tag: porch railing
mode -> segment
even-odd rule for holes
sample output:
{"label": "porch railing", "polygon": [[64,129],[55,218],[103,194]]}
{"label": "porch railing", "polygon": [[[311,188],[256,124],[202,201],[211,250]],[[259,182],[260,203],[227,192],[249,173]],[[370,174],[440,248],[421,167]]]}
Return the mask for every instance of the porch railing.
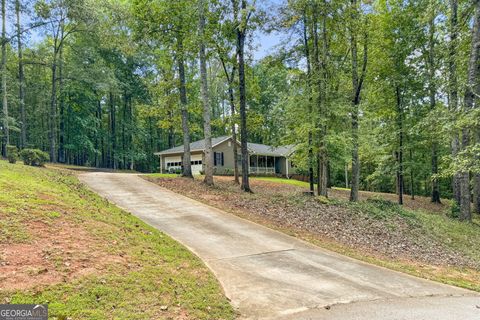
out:
{"label": "porch railing", "polygon": [[249,167],[249,173],[252,174],[275,174],[275,167]]}

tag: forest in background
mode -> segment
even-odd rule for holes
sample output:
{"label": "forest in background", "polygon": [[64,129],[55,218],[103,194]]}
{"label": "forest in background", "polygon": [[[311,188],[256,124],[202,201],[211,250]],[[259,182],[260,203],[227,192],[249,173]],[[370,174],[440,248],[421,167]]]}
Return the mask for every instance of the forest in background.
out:
{"label": "forest in background", "polygon": [[[207,137],[234,134],[242,141],[242,154],[246,155],[246,141],[274,145],[295,145],[293,160],[299,172],[309,177],[311,191],[327,197],[329,186],[351,187],[351,200],[356,202],[359,190],[397,193],[400,204],[404,194],[431,196],[433,203],[451,197],[460,219],[471,220],[472,210],[480,212],[480,120],[478,100],[480,93],[480,0],[348,1],[324,0],[256,1],[238,0],[37,0],[2,0],[2,50],[1,54],[2,96],[2,155],[7,156],[7,144],[22,148],[38,148],[48,152],[51,162],[148,172],[158,171],[159,162],[154,152]],[[283,41],[268,55],[257,61],[253,59],[254,39],[260,32],[283,34]],[[247,161],[243,161],[242,189],[249,191]],[[184,175],[189,176],[189,159],[185,156]],[[211,177],[207,160],[206,178]]]}

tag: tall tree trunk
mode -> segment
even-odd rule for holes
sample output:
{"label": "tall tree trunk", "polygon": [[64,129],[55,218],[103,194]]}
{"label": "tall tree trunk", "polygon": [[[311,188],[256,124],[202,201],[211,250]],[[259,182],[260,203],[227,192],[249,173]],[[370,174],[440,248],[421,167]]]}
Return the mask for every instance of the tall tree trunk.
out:
{"label": "tall tree trunk", "polygon": [[212,187],[214,183],[213,178],[213,152],[212,147],[211,124],[211,113],[208,92],[208,87],[206,63],[205,34],[205,5],[204,0],[198,0],[199,12],[199,26],[200,48],[199,56],[200,64],[201,88],[201,92],[203,107],[203,120],[205,144],[205,174],[204,183]]}
{"label": "tall tree trunk", "polygon": [[121,168],[123,169],[127,169],[127,145],[126,128],[128,105],[128,97],[126,91],[127,90],[124,90],[123,97],[123,107],[121,121],[121,131],[122,153],[122,159]]}
{"label": "tall tree trunk", "polygon": [[239,180],[238,157],[237,135],[237,131],[235,117],[236,113],[235,100],[233,88],[233,85],[236,69],[233,65],[230,76],[224,60],[220,52],[220,59],[228,85],[228,91],[230,107],[231,115],[231,121],[230,121],[233,144],[234,171],[234,181],[236,184],[240,184]]}
{"label": "tall tree trunk", "polygon": [[21,21],[20,17],[21,13],[21,5],[20,0],[16,0],[15,5],[17,24],[16,28],[17,34],[17,42],[18,64],[19,92],[19,99],[20,113],[21,125],[20,146],[22,149],[26,147],[27,143],[26,126],[25,98],[25,79],[24,74],[23,51],[23,46],[21,36]]}
{"label": "tall tree trunk", "polygon": [[327,2],[324,0],[321,15],[322,20],[321,21],[322,25],[321,29],[322,33],[322,44],[320,70],[319,81],[320,79],[319,112],[319,131],[320,135],[319,140],[319,155],[318,159],[319,171],[318,195],[326,197],[328,196],[328,159],[326,139],[327,137],[327,116],[328,112],[327,107],[327,86],[328,80],[327,65],[328,49],[327,26],[326,22],[327,18]]}
{"label": "tall tree trunk", "polygon": [[[308,35],[307,28],[308,24],[307,17],[307,11],[305,8],[303,19],[303,32],[304,48],[307,65],[307,85],[309,94],[308,107],[308,113],[311,121],[313,118],[312,112],[313,113],[312,81],[311,60],[310,55]],[[309,190],[311,195],[314,195],[314,166],[313,143],[313,137],[312,128],[309,128],[308,135],[308,161],[309,183]]]}
{"label": "tall tree trunk", "polygon": [[102,125],[102,113],[101,100],[99,99],[98,98],[97,105],[96,115],[98,123],[95,138],[95,167],[98,167],[97,168],[101,166],[101,157],[103,153],[104,152],[100,152],[100,146],[104,145],[102,139],[101,141]]}
{"label": "tall tree trunk", "polygon": [[357,34],[357,26],[354,25],[358,18],[358,9],[356,0],[351,0],[352,11],[350,37],[351,52],[352,72],[352,102],[351,119],[352,141],[352,176],[350,196],[350,201],[354,202],[358,201],[358,197],[360,178],[360,165],[358,151],[359,153],[359,125],[358,121],[359,113],[359,106],[361,97],[361,93],[366,72],[368,57],[367,36],[365,36],[365,41],[364,46],[362,72],[360,78],[358,75],[358,65]]}
{"label": "tall tree trunk", "polygon": [[[468,67],[467,85],[466,87],[464,99],[464,111],[467,115],[474,107],[475,96],[479,94],[479,72],[478,67],[480,60],[480,0],[474,0],[475,10],[472,28],[472,36],[471,49]],[[461,177],[460,182],[461,197],[460,206],[460,219],[471,221],[471,201],[470,178],[469,168],[463,168],[460,174]],[[462,137],[461,145],[463,150],[469,147],[471,131],[467,126],[462,129]]]}
{"label": "tall tree trunk", "polygon": [[404,138],[403,125],[403,109],[400,89],[397,85],[396,90],[397,116],[398,144],[399,142],[397,154],[397,182],[398,202],[401,206],[403,203],[404,184],[403,159],[403,142]]}
{"label": "tall tree trunk", "polygon": [[246,192],[251,192],[249,181],[249,168],[248,139],[246,104],[246,92],[245,69],[244,53],[245,49],[246,28],[247,16],[245,18],[247,6],[246,0],[241,0],[241,20],[237,27],[237,50],[238,64],[239,86],[240,121],[241,133],[241,142],[242,164],[242,180],[241,189]]}
{"label": "tall tree trunk", "polygon": [[410,162],[410,191],[411,199],[414,200],[415,200],[415,192],[414,187],[415,183],[414,179],[413,160],[413,152],[411,148],[410,148],[409,152]]}
{"label": "tall tree trunk", "polygon": [[6,31],[6,0],[2,0],[2,54],[1,62],[2,84],[2,88],[3,120],[3,131],[2,150],[2,154],[5,158],[7,155],[7,147],[10,143],[9,138],[9,125],[8,121],[9,117],[8,109],[7,90],[7,75],[6,62],[7,58],[6,49],[7,44]]}
{"label": "tall tree trunk", "polygon": [[110,109],[110,137],[111,141],[110,142],[111,146],[110,153],[110,167],[114,169],[117,169],[116,153],[116,114],[114,97],[113,92],[110,91],[109,95]]}
{"label": "tall tree trunk", "polygon": [[186,89],[186,84],[184,59],[183,37],[179,31],[177,38],[177,60],[179,72],[179,84],[180,98],[181,108],[182,128],[183,134],[184,152],[182,162],[183,160],[183,169],[182,176],[184,177],[193,178],[191,167],[190,135],[188,120],[188,103]]}
{"label": "tall tree trunk", "polygon": [[[428,56],[429,90],[429,94],[430,110],[433,111],[436,109],[436,92],[437,90],[435,80],[435,73],[436,71],[435,62],[435,13],[434,10],[431,14],[429,21],[429,43]],[[431,202],[436,203],[441,203],[440,196],[440,189],[438,179],[436,176],[438,173],[438,144],[435,137],[433,137],[431,153],[431,175],[432,173],[431,181],[432,185],[431,198]]]}
{"label": "tall tree trunk", "polygon": [[[480,174],[476,172],[473,176],[473,200],[474,210],[476,213],[480,213]],[[477,127],[476,132],[476,141],[477,145],[480,145],[480,131]],[[477,160],[478,162],[478,157]]]}
{"label": "tall tree trunk", "polygon": [[[229,87],[228,89],[230,102],[231,116],[231,126],[233,145],[234,170],[234,182],[239,185],[239,177],[238,158],[237,131],[235,119],[236,110],[235,106],[233,89],[232,87],[232,83],[229,83]],[[232,78],[233,80],[233,76],[235,68],[233,68],[232,71]]]}
{"label": "tall tree trunk", "polygon": [[[457,72],[457,66],[456,62],[457,50],[458,26],[458,0],[450,0],[449,32],[450,40],[448,46],[448,84],[449,100],[448,98],[449,109],[452,114],[456,114],[458,111],[458,95]],[[453,177],[452,182],[453,195],[457,205],[460,205],[460,176],[458,172],[456,172]],[[459,136],[458,132],[454,132],[452,136],[451,150],[454,159],[457,155],[460,147]]]}
{"label": "tall tree trunk", "polygon": [[[58,157],[58,161],[61,163],[65,163],[65,108],[64,85],[64,79],[63,72],[64,68],[63,53],[63,40],[59,47],[58,66],[59,64],[58,71],[59,89],[58,87],[59,95],[59,108],[60,112],[59,117],[59,136]],[[62,24],[61,31],[61,39],[63,39],[64,29]]]}
{"label": "tall tree trunk", "polygon": [[175,147],[175,133],[174,128],[172,125],[174,116],[172,111],[170,110],[168,113],[169,124],[168,131],[168,148],[172,148]]}
{"label": "tall tree trunk", "polygon": [[[324,145],[324,134],[322,117],[324,117],[324,103],[325,101],[324,96],[326,93],[324,89],[324,61],[320,62],[320,52],[318,30],[317,13],[318,9],[316,4],[313,4],[311,33],[313,37],[313,67],[315,80],[317,109],[317,113],[315,117],[311,117],[315,119],[316,124],[316,128],[318,132],[318,136],[316,137],[317,153],[317,195],[322,196],[327,196],[325,178],[326,180],[326,172],[325,167],[326,163]],[[324,14],[321,18],[325,19]],[[323,51],[322,53],[322,59],[323,57]]]}
{"label": "tall tree trunk", "polygon": [[52,74],[51,85],[50,111],[49,120],[49,141],[50,149],[49,147],[50,161],[55,163],[57,159],[56,149],[57,121],[57,57],[58,54],[57,49],[57,40],[55,39],[53,58],[51,69]]}

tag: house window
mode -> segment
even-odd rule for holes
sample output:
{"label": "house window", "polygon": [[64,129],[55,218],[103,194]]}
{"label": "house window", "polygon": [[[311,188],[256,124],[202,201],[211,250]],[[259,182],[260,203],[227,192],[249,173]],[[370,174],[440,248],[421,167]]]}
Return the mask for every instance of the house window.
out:
{"label": "house window", "polygon": [[214,165],[217,166],[224,166],[224,156],[223,152],[214,152]]}
{"label": "house window", "polygon": [[191,161],[191,165],[201,165],[202,164],[202,160],[193,160],[195,161]]}

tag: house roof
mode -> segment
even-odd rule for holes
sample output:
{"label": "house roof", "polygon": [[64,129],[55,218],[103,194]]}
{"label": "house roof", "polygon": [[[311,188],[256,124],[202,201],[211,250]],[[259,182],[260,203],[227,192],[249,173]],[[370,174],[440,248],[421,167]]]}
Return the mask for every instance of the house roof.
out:
{"label": "house roof", "polygon": [[291,154],[293,150],[293,146],[292,145],[288,146],[284,146],[274,147],[262,144],[251,143],[247,143],[248,147],[250,153],[253,154],[261,155],[274,156],[282,156],[286,157]]}
{"label": "house roof", "polygon": [[[204,151],[205,147],[205,139],[203,139],[190,143],[190,150],[191,152],[198,151]],[[155,153],[155,155],[171,154],[178,153],[183,153],[184,151],[184,146],[182,145],[176,147],[159,152]],[[212,138],[212,147],[214,147],[219,144],[231,138],[230,136],[222,136],[220,137]]]}
{"label": "house roof", "polygon": [[[286,157],[292,153],[294,149],[293,145],[285,146],[274,147],[262,144],[248,143],[247,145],[250,154],[262,155],[273,156],[282,156]],[[191,152],[200,151],[204,151],[205,145],[205,138],[197,141],[190,143],[190,148]],[[182,144],[181,146],[176,147],[159,152],[155,153],[155,155],[175,154],[184,152],[184,148]],[[232,138],[229,136],[222,136],[220,137],[212,138],[212,148]]]}

